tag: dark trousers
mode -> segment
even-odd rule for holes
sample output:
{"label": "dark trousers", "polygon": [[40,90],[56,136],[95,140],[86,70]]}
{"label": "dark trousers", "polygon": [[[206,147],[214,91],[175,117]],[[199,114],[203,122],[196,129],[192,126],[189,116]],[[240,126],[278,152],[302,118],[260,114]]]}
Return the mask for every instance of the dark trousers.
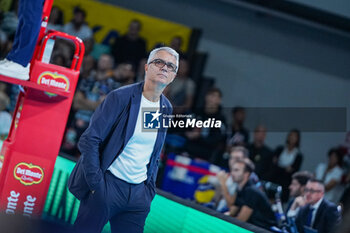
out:
{"label": "dark trousers", "polygon": [[91,192],[85,199],[81,200],[80,206],[75,224],[76,232],[92,233],[101,232],[105,224],[110,220],[111,229],[112,233],[134,233],[143,232],[145,221],[150,210],[150,206],[155,194],[154,188],[144,182],[137,184],[131,184],[117,178],[107,170],[104,176],[104,180],[93,194]]}
{"label": "dark trousers", "polygon": [[12,49],[8,55],[7,54],[7,59],[25,66],[31,61],[37,40],[40,29],[43,6],[45,0],[20,0],[19,4],[18,15],[19,19],[19,23],[17,27],[13,45]]}

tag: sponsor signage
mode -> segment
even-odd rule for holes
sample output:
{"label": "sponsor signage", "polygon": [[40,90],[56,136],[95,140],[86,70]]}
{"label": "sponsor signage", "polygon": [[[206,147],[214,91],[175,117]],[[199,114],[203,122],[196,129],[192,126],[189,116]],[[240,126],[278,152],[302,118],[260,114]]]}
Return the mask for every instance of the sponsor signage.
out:
{"label": "sponsor signage", "polygon": [[22,162],[18,164],[17,164],[14,169],[14,175],[15,179],[19,180],[21,184],[25,185],[29,185],[38,184],[42,182],[44,175],[43,169],[41,167],[31,164],[29,164]]}
{"label": "sponsor signage", "polygon": [[39,85],[43,85],[48,87],[52,87],[64,90],[64,91],[68,91],[70,86],[70,84],[69,79],[65,76],[61,74],[49,72],[50,71],[45,71],[39,75],[37,82]]}

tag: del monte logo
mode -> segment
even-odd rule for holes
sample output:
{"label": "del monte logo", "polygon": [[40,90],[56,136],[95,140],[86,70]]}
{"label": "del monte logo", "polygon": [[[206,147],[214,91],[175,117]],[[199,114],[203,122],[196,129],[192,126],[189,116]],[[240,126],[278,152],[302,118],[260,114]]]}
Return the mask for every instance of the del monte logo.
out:
{"label": "del monte logo", "polygon": [[14,175],[15,179],[19,180],[21,184],[27,185],[38,184],[42,182],[44,175],[43,169],[40,167],[35,165],[22,162],[16,165],[14,169]]}
{"label": "del monte logo", "polygon": [[70,83],[68,78],[61,74],[49,72],[50,71],[48,71],[41,73],[37,81],[38,84],[41,85],[45,85],[45,86],[58,88],[67,91],[69,90]]}

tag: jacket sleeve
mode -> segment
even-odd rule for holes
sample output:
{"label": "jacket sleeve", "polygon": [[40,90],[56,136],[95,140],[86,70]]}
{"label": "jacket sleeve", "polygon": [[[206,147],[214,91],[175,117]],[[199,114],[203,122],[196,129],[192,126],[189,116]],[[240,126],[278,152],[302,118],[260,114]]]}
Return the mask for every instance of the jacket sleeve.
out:
{"label": "jacket sleeve", "polygon": [[82,135],[79,140],[78,147],[83,157],[83,169],[86,181],[90,189],[91,190],[95,190],[103,177],[102,171],[100,167],[100,147],[102,143],[108,135],[112,127],[118,116],[122,110],[121,102],[119,99],[116,91],[111,92],[99,106],[91,117],[89,126]]}
{"label": "jacket sleeve", "polygon": [[332,206],[326,213],[327,217],[327,224],[324,225],[328,228],[324,230],[326,231],[324,232],[333,232],[335,228],[339,225],[341,218],[339,211],[338,211],[336,206]]}
{"label": "jacket sleeve", "polygon": [[301,165],[303,160],[303,155],[300,153],[298,153],[293,164],[292,165],[293,171],[290,173],[293,173],[300,170]]}

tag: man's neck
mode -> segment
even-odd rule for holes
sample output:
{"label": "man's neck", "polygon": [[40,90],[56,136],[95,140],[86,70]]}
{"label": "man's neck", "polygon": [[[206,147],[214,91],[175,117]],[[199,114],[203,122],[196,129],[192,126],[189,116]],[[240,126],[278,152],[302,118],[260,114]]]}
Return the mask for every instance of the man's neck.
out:
{"label": "man's neck", "polygon": [[244,179],[243,181],[238,184],[240,190],[242,190],[244,186],[245,186],[249,179],[248,177],[248,179]]}
{"label": "man's neck", "polygon": [[234,130],[239,131],[243,128],[243,124],[236,122],[234,122],[233,127]]}
{"label": "man's neck", "polygon": [[164,87],[154,84],[150,82],[145,81],[143,91],[142,93],[146,99],[150,100],[148,101],[156,102],[158,101],[165,87],[164,85]]}
{"label": "man's neck", "polygon": [[263,147],[264,143],[260,141],[254,141],[254,145],[256,148],[260,148]]}
{"label": "man's neck", "polygon": [[205,107],[205,113],[210,114],[214,114],[218,112],[219,107],[217,106],[208,106],[210,107],[206,106]]}
{"label": "man's neck", "polygon": [[322,202],[323,198],[323,197],[319,199],[319,200],[312,204],[310,204],[311,207],[315,208],[319,207],[314,205],[317,205],[319,203],[320,204]]}

